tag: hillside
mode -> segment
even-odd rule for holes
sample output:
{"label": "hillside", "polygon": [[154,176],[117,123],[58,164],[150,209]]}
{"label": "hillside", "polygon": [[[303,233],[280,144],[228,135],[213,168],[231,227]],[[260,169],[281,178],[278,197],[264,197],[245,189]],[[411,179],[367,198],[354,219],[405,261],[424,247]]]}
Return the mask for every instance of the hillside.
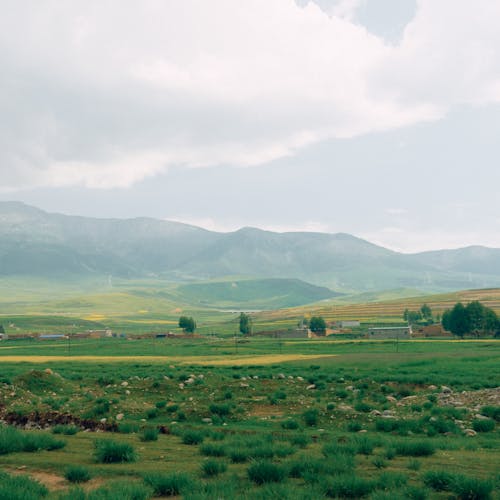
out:
{"label": "hillside", "polygon": [[144,218],[128,219],[100,219],[53,214],[16,202],[0,202],[0,276],[44,277],[60,281],[111,276],[128,279],[161,279],[179,282],[229,279],[233,277],[259,279],[267,278],[296,279],[341,292],[365,292],[409,288],[420,291],[447,291],[459,289],[500,286],[500,250],[478,247],[407,255],[394,252],[348,234],[331,234],[298,232],[278,233],[252,228],[245,228],[229,233],[217,233],[181,223]]}

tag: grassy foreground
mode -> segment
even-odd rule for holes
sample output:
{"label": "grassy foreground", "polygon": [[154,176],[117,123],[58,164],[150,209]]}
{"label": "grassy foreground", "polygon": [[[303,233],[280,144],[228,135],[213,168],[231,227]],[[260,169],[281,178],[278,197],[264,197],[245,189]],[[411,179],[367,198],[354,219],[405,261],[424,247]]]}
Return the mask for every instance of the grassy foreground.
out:
{"label": "grassy foreground", "polygon": [[254,339],[236,344],[230,340],[193,339],[143,340],[81,340],[71,344],[6,342],[0,348],[0,467],[0,498],[144,499],[153,497],[204,498],[373,498],[498,498],[499,485],[500,344],[494,341],[336,342],[328,339],[279,341],[270,339]]}

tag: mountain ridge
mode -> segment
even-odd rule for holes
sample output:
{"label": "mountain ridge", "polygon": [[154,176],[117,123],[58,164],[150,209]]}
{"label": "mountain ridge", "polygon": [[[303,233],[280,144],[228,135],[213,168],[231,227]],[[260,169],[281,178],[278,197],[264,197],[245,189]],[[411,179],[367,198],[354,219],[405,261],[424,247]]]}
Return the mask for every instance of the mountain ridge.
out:
{"label": "mountain ridge", "polygon": [[179,222],[143,217],[127,219],[86,217],[47,212],[21,202],[0,202],[0,276],[17,275],[51,276],[55,277],[108,274],[129,278],[153,277],[177,281],[212,280],[232,276],[298,279],[335,290],[364,292],[409,287],[433,291],[500,285],[500,249],[478,246],[405,254],[388,249],[347,233],[293,232],[274,232],[251,227],[244,227],[232,232],[216,232]]}

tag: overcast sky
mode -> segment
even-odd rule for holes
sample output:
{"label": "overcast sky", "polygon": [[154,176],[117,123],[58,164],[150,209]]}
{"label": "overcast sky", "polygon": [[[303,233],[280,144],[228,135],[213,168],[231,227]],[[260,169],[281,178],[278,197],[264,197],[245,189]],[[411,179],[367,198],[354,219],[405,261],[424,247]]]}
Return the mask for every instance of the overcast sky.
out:
{"label": "overcast sky", "polygon": [[397,250],[410,251],[477,244],[500,247],[500,0],[141,0],[0,0],[0,199],[25,201],[51,211],[102,217],[150,216],[182,221],[225,232],[248,225],[276,230],[304,230],[351,233]]}

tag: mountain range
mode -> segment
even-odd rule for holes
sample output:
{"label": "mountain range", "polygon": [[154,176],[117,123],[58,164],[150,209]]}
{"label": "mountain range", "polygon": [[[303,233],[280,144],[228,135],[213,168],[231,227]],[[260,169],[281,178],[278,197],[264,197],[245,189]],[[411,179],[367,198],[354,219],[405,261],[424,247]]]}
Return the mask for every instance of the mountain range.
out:
{"label": "mountain range", "polygon": [[182,223],[146,218],[122,219],[100,219],[49,213],[19,202],[0,202],[0,276],[33,276],[59,279],[105,275],[134,279],[157,278],[182,282],[202,282],[206,280],[255,279],[269,278],[296,279],[341,292],[362,292],[403,288],[410,288],[426,291],[439,291],[500,286],[500,249],[476,246],[457,249],[404,254],[387,249],[351,235],[302,232],[277,233],[253,228],[244,228],[230,233],[218,233]]}

